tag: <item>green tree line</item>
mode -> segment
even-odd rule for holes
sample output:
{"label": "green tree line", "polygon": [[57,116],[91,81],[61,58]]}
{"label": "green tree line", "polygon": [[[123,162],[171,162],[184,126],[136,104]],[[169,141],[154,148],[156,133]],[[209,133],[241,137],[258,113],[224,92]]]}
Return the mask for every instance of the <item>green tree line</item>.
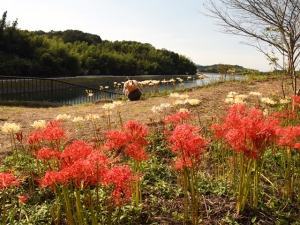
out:
{"label": "green tree line", "polygon": [[234,70],[235,72],[235,74],[246,74],[250,72],[248,71],[252,71],[252,69],[248,69],[238,65],[219,64],[218,64],[214,64],[214,65],[203,66],[201,65],[197,65],[197,69],[199,72],[216,73],[226,74],[230,74],[231,73],[227,70]]}
{"label": "green tree line", "polygon": [[94,75],[124,75],[128,76],[137,75],[164,75],[195,74],[197,70],[196,64],[186,57],[165,49],[157,49],[148,43],[141,43],[134,41],[113,41],[102,40],[100,36],[76,30],[56,31],[45,32],[43,31],[32,31],[17,29],[18,21],[7,22],[7,11],[5,11],[0,22],[0,75],[23,76],[50,77],[67,76]]}

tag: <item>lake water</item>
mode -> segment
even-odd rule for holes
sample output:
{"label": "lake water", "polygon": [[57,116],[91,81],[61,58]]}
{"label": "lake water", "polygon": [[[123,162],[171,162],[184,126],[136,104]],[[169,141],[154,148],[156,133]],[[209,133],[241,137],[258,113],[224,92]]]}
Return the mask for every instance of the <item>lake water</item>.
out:
{"label": "lake water", "polygon": [[[160,81],[174,79],[175,81],[175,89],[181,88],[188,88],[198,86],[202,86],[209,83],[213,82],[220,81],[225,78],[220,77],[219,74],[211,73],[202,73],[205,77],[201,80],[198,75],[173,75],[175,76],[167,75],[146,75],[134,76],[130,79],[134,79],[140,82],[147,80],[158,80]],[[72,83],[78,83],[93,88],[97,89],[101,86],[107,91],[116,92],[116,87],[122,87],[125,80],[125,76],[94,76],[85,76],[65,78],[60,78],[63,80]],[[164,83],[160,82],[158,85],[159,91],[170,90],[174,89],[171,82]],[[230,76],[232,75],[227,75],[226,80],[233,79],[239,80],[245,77],[241,75]],[[149,91],[153,92],[155,91],[153,86],[149,86]],[[177,78],[181,78],[183,82],[182,82],[180,86],[180,83]]]}
{"label": "lake water", "polygon": [[[106,99],[114,99],[123,96],[123,84],[125,81],[126,76],[81,76],[79,77],[60,78],[50,79],[12,79],[2,80],[0,90],[0,101],[34,101],[53,102],[68,105],[78,104]],[[186,88],[190,88],[224,80],[224,78],[217,74],[206,73],[201,75],[178,75],[174,76],[168,75],[145,75],[130,77],[140,82],[146,81],[160,81],[157,86],[149,85],[143,85],[143,93],[148,92],[153,92],[169,90],[177,90]],[[226,80],[233,79],[239,80],[245,77],[237,75],[233,76],[227,75]],[[92,92],[92,97],[88,97],[87,90]],[[100,88],[104,91],[99,91]],[[171,82],[172,79],[175,82]]]}
{"label": "lake water", "polygon": [[[167,75],[144,75],[131,77],[131,79],[134,79],[140,82],[147,80],[157,80],[161,81],[158,85],[158,91],[173,90],[177,89],[190,88],[198,86],[202,86],[210,83],[225,80],[224,75],[222,78],[219,74],[207,73],[202,73],[202,79],[197,75],[165,76]],[[79,78],[81,83],[82,84],[99,90],[100,86],[106,91],[118,93],[122,96],[123,84],[126,78],[123,76],[88,76],[82,77],[76,77],[65,79],[64,77],[63,79],[71,83],[77,83]],[[86,93],[85,93],[79,96],[74,96],[74,98],[68,100],[76,103],[73,104],[92,101],[88,98]],[[152,85],[147,86],[145,84],[143,87],[143,92],[155,92],[156,88]],[[243,79],[246,76],[238,75],[227,75],[226,80],[234,79],[237,80]],[[111,97],[100,95],[95,93],[91,100],[96,101],[104,98],[106,99]],[[175,79],[175,86],[170,81],[170,79]],[[179,78],[183,80],[179,83]],[[170,82],[161,82],[164,80],[168,81]]]}

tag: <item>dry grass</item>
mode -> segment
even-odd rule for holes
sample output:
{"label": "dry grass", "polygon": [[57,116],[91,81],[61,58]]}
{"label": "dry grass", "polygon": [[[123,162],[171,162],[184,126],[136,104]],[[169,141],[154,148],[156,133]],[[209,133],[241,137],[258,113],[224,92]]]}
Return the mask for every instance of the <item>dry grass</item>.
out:
{"label": "dry grass", "polygon": [[[274,79],[263,82],[256,82],[252,81],[251,83],[239,82],[230,82],[215,84],[210,86],[193,88],[186,92],[189,96],[189,98],[196,98],[202,101],[198,109],[202,119],[221,116],[224,111],[225,105],[224,101],[228,92],[233,91],[243,94],[247,94],[251,91],[261,92],[264,97],[271,97],[278,96],[282,98],[280,80],[272,80]],[[49,121],[55,118],[59,114],[69,114],[72,118],[76,116],[80,116],[84,117],[88,114],[98,114],[102,115],[104,111],[102,107],[104,103],[99,103],[95,104],[87,104],[71,106],[63,106],[57,107],[42,105],[38,106],[34,105],[20,106],[0,106],[0,127],[6,122],[21,124],[23,135],[26,137],[33,129],[30,125],[36,120],[44,120]],[[124,121],[134,120],[146,123],[150,121],[150,118],[154,117],[154,114],[151,110],[152,106],[157,106],[163,103],[171,103],[171,99],[167,96],[163,96],[161,97],[155,97],[144,100],[129,102],[131,101],[126,101],[122,107],[121,105],[121,114]],[[0,134],[0,154],[5,155],[5,151],[9,148],[10,144],[6,135]],[[116,115],[112,114],[112,121],[118,122],[117,121]],[[103,118],[103,124],[105,121]],[[73,123],[70,120],[69,123]],[[84,136],[89,134],[83,134]]]}

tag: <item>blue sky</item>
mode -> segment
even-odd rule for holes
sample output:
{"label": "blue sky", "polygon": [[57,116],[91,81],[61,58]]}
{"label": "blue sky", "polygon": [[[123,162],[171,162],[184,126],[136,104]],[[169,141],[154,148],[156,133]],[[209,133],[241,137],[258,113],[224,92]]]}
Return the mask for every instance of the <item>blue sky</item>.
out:
{"label": "blue sky", "polygon": [[240,65],[247,68],[256,69],[263,71],[270,71],[271,69],[268,62],[263,55],[254,48],[240,43],[245,40],[241,37],[224,34],[218,31],[219,27],[215,26],[213,21],[199,12],[205,12],[203,4],[206,0],[94,0],[0,0],[2,10],[1,17],[4,11],[7,11],[7,21],[12,21],[18,18],[18,28],[24,30],[42,30],[46,32],[53,30],[55,31],[71,29],[99,35],[103,40],[116,41],[128,40],[144,43],[149,43],[156,48],[160,49],[164,48],[190,58],[194,63],[202,65],[209,65],[221,63],[228,64]]}

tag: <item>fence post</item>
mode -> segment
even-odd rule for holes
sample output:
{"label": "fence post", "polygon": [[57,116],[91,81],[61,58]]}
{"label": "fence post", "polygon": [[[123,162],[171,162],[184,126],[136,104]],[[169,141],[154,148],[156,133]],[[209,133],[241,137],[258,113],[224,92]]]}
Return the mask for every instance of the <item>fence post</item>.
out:
{"label": "fence post", "polygon": [[53,99],[53,81],[54,80],[50,79],[51,83],[50,81],[51,85],[50,90],[50,100],[52,103]]}

